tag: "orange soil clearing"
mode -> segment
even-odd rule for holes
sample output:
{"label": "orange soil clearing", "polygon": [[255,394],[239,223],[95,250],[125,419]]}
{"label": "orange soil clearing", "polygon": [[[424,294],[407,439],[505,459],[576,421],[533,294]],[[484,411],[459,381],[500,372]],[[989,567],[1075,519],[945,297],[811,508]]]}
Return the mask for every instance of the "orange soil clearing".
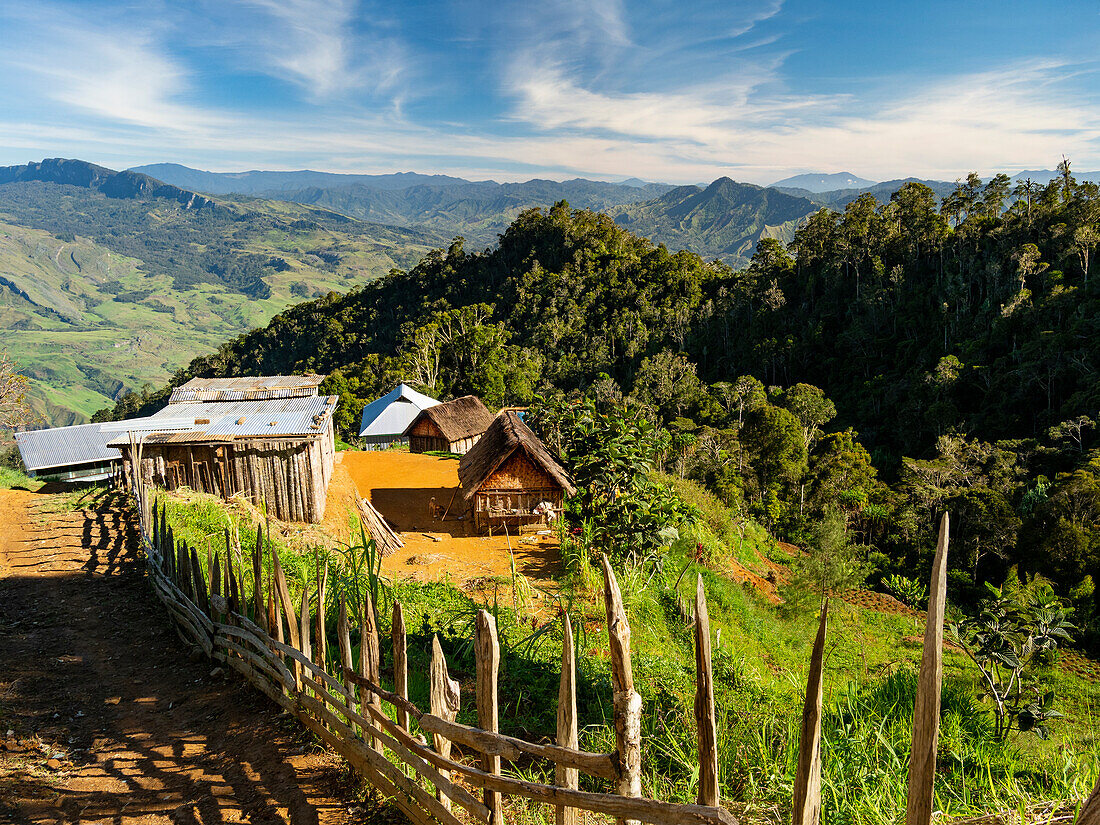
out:
{"label": "orange soil clearing", "polygon": [[[350,475],[362,497],[368,498],[400,535],[406,546],[383,560],[383,571],[396,577],[427,581],[447,579],[465,589],[483,589],[489,578],[505,577],[510,588],[511,564],[510,549],[514,555],[517,572],[533,582],[547,583],[561,571],[557,539],[552,535],[535,535],[530,529],[520,535],[496,533],[491,537],[474,535],[467,521],[461,518],[464,507],[457,474],[458,460],[398,451],[343,451],[341,463]],[[432,497],[441,509],[450,506],[445,521],[433,519],[428,510]]]}

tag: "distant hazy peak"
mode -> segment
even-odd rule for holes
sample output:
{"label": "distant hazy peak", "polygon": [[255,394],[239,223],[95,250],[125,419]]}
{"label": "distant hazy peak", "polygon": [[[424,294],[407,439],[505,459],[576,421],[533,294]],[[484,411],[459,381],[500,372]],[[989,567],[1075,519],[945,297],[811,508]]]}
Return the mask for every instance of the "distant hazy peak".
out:
{"label": "distant hazy peak", "polygon": [[822,173],[813,172],[793,176],[770,184],[773,187],[800,188],[814,193],[818,193],[837,190],[863,188],[873,186],[876,182],[859,177],[850,172]]}

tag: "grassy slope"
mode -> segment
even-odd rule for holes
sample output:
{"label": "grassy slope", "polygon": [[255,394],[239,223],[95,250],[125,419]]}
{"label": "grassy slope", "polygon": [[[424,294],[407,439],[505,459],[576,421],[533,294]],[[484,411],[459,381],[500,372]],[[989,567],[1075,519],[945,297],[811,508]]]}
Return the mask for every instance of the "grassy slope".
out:
{"label": "grassy slope", "polygon": [[[291,291],[292,283],[306,284],[312,295],[351,287],[376,277],[426,251],[428,245],[373,237],[352,221],[346,232],[315,225],[302,229],[288,228],[294,219],[317,213],[306,206],[251,200],[235,209],[266,212],[284,219],[283,227],[243,239],[245,251],[280,257],[290,265],[286,271],[266,270],[265,280],[271,287],[271,297],[260,301],[215,284],[200,284],[186,290],[174,290],[170,276],[148,274],[139,260],[122,256],[82,236],[68,243],[43,230],[17,225],[0,214],[0,276],[13,288],[0,288],[0,327],[5,330],[3,346],[34,381],[33,399],[36,409],[53,424],[73,423],[108,405],[120,390],[162,385],[169,374],[200,353],[245,330],[263,324],[282,309],[303,299]],[[329,265],[312,253],[339,250],[340,262]]]}
{"label": "grassy slope", "polygon": [[[790,798],[805,672],[817,616],[784,614],[750,586],[734,582],[719,572],[731,557],[713,557],[707,569],[688,562],[697,540],[717,548],[709,526],[675,544],[658,574],[624,571],[619,578],[630,615],[635,679],[644,700],[644,791],[659,798],[692,801],[695,793],[693,721],[694,660],[691,633],[677,600],[692,601],[696,574],[703,576],[713,628],[719,633],[714,654],[723,799],[750,818],[782,819]],[[825,682],[824,768],[825,822],[832,823],[892,823],[903,813],[914,673],[920,656],[922,625],[918,619],[838,602],[832,609]],[[1100,743],[1097,738],[1100,682],[1057,668],[1048,673],[1067,719],[1058,721],[1049,742],[1022,735],[999,748],[983,737],[988,718],[974,696],[975,675],[959,651],[947,651],[937,806],[951,817],[1084,795],[1100,771]],[[501,674],[501,723],[503,731],[534,738],[553,734],[560,652],[559,624],[548,617],[546,594],[533,602],[522,597],[527,588],[503,580],[485,603],[445,582],[422,584],[410,580],[392,583],[393,593],[403,602],[409,634],[411,698],[423,705],[427,697],[428,651],[432,634],[439,633],[454,676],[471,692],[474,667],[469,642],[476,607],[497,612],[504,651]],[[600,588],[565,585],[558,592],[578,631],[579,704],[584,748],[611,749],[608,650]],[[200,496],[170,507],[177,537],[201,547],[210,535],[218,542],[226,517],[219,501]],[[759,530],[749,530],[739,561],[763,573],[766,555],[781,563],[787,558]],[[315,578],[314,558],[282,543],[279,549],[294,591]],[[517,801],[510,815],[517,822],[544,821]],[[473,695],[465,695],[459,720],[476,725]],[[381,611],[384,635],[388,630],[388,603]],[[547,780],[536,767],[522,772]],[[383,635],[383,659],[390,654]],[[240,533],[251,534],[246,519]]]}

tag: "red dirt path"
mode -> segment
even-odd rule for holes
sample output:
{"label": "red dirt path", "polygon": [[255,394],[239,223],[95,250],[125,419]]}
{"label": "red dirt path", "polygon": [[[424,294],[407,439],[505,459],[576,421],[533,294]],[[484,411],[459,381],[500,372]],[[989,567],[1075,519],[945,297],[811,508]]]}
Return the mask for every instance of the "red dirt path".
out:
{"label": "red dirt path", "polygon": [[305,825],[342,825],[364,817],[350,815],[341,763],[311,746],[308,738],[267,700],[238,680],[213,676],[209,660],[192,661],[143,578],[143,566],[127,518],[103,497],[77,512],[47,512],[55,497],[20,491],[0,491],[0,773],[0,822],[29,823],[290,823]]}

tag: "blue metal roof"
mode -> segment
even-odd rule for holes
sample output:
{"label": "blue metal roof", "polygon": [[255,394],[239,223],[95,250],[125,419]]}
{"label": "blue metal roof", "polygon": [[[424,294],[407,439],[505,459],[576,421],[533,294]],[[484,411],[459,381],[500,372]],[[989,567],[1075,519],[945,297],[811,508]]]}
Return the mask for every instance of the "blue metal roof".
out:
{"label": "blue metal roof", "polygon": [[362,415],[360,437],[371,438],[384,438],[391,437],[395,440],[401,437],[404,431],[421,410],[434,406],[440,403],[435,399],[416,391],[402,383],[393,390],[364,407]]}

